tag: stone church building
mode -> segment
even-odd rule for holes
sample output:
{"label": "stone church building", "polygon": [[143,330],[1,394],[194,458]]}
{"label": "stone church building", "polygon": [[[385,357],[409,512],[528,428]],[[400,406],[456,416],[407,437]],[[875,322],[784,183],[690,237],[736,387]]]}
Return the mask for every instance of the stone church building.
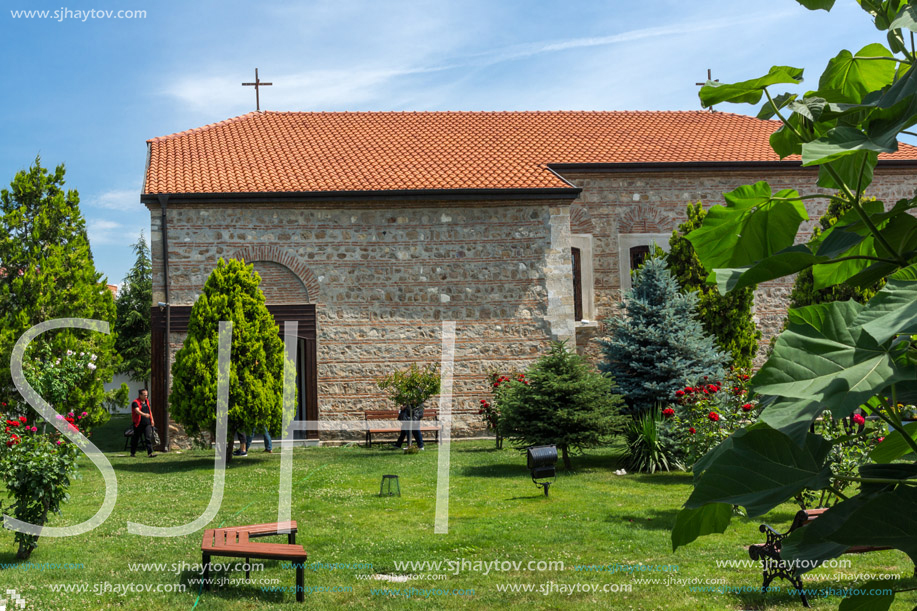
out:
{"label": "stone church building", "polygon": [[[363,410],[389,408],[374,381],[407,364],[439,362],[441,321],[456,321],[454,400],[455,435],[479,429],[478,402],[489,395],[488,372],[524,369],[556,339],[593,354],[602,319],[613,313],[634,267],[656,241],[664,248],[690,202],[720,203],[724,192],[765,178],[775,189],[791,187],[808,194],[815,191],[816,170],[802,168],[798,159],[778,160],[767,142],[777,123],[722,112],[390,112],[344,113],[257,112],[148,141],[148,158],[141,199],[151,214],[154,302],[170,305],[153,308],[153,404],[163,420],[169,364],[186,333],[189,311],[218,258],[239,258],[253,264],[276,321],[299,320],[299,419],[362,419]],[[887,202],[913,196],[917,182],[917,149],[903,146],[900,152],[882,157],[869,193]],[[759,288],[754,302],[764,344],[782,324],[790,286],[776,281]],[[809,200],[811,218],[818,219],[827,201]]]}

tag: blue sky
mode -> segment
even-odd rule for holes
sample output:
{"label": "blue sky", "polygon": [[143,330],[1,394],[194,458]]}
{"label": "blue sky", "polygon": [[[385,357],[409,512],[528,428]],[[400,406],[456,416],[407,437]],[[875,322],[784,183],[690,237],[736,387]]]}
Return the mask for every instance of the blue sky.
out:
{"label": "blue sky", "polygon": [[[148,139],[254,111],[254,92],[239,83],[253,80],[255,66],[273,86],[262,89],[261,109],[291,111],[477,110],[698,110],[696,81],[705,80],[707,67],[721,81],[736,81],[761,75],[774,64],[804,67],[812,89],[829,59],[842,48],[855,49],[884,39],[854,2],[841,0],[831,13],[807,11],[792,0],[622,2],[618,0],[553,2],[504,0],[396,1],[211,2],[62,0],[56,5],[38,0],[8,0],[0,16],[2,60],[0,183],[5,185],[40,154],[44,166],[66,163],[68,186],[79,191],[96,265],[112,284],[119,284],[133,261],[131,247],[142,230],[149,236],[149,213],[139,202]],[[76,18],[76,10],[146,11],[145,19]],[[62,11],[64,19],[13,18],[12,10]],[[753,114],[751,107],[736,106],[722,109]]]}

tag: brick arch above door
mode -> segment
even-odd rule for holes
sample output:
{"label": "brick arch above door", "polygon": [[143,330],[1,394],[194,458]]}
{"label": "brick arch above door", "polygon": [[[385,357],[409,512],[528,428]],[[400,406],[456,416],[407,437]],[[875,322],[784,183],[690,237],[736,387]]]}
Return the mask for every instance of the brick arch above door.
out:
{"label": "brick arch above door", "polygon": [[[299,260],[293,252],[278,246],[268,245],[246,246],[236,251],[230,257],[236,259],[241,259],[248,263],[254,264],[256,270],[262,278],[262,289],[267,297],[268,303],[314,303],[318,301],[319,283],[314,273]],[[294,295],[289,292],[283,292],[282,288],[288,286],[290,278],[285,278],[286,274],[298,279],[305,295]]]}

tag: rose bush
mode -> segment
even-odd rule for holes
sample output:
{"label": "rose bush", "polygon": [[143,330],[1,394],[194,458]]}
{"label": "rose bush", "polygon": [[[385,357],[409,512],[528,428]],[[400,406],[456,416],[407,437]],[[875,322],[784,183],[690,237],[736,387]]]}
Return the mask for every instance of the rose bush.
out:
{"label": "rose bush", "polygon": [[[79,454],[77,446],[64,438],[56,430],[51,433],[41,433],[36,425],[29,424],[27,416],[9,417],[2,415],[4,426],[0,434],[0,476],[13,500],[11,507],[13,517],[24,522],[41,526],[45,524],[50,512],[59,513],[62,504],[69,498],[68,489],[71,479],[77,475],[76,461]],[[17,532],[14,539],[18,544],[17,558],[27,559],[37,546],[38,536]],[[79,432],[81,423],[88,420],[88,414],[84,412],[80,414],[57,415],[59,419],[66,420],[71,430]]]}
{"label": "rose bush", "polygon": [[753,422],[756,417],[756,402],[749,399],[747,386],[750,376],[742,370],[731,370],[722,381],[710,382],[707,377],[697,384],[676,391],[676,403],[663,410],[662,415],[674,430],[674,436],[678,449],[682,452],[684,464],[689,467],[715,446],[741,427]]}
{"label": "rose bush", "polygon": [[525,379],[525,374],[513,371],[508,375],[503,375],[498,372],[492,372],[489,377],[489,385],[492,395],[490,400],[484,399],[480,400],[481,407],[478,412],[489,431],[493,431],[496,436],[496,445],[497,449],[502,449],[502,445],[503,437],[499,428],[500,420],[499,395],[499,391],[502,386],[513,381],[517,381],[526,385],[530,383]]}

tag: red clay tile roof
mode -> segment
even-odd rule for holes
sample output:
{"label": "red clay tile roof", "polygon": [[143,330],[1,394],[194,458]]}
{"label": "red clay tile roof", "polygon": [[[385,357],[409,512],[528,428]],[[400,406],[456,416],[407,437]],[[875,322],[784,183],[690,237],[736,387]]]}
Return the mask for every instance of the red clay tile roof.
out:
{"label": "red clay tile roof", "polygon": [[[527,189],[566,188],[571,186],[548,169],[549,164],[583,164],[718,162],[758,162],[779,161],[767,142],[778,123],[730,113],[698,111],[676,112],[621,111],[595,112],[570,111],[534,112],[380,112],[336,113],[255,112],[191,130],[149,140],[150,156],[143,193],[238,193],[368,191],[456,189]],[[901,144],[900,151],[882,158],[917,160],[917,148]]]}

